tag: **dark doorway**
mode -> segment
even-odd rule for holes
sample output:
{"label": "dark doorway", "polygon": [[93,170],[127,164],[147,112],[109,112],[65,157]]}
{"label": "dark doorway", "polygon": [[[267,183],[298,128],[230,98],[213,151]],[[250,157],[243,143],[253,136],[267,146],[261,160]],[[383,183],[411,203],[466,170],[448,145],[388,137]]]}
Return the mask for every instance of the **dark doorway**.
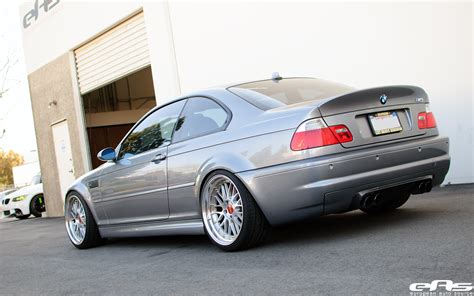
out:
{"label": "dark doorway", "polygon": [[83,101],[92,167],[95,168],[103,163],[96,158],[98,152],[104,148],[109,147],[115,148],[121,140],[130,129],[145,113],[156,105],[152,76],[150,66],[93,91],[83,95]]}

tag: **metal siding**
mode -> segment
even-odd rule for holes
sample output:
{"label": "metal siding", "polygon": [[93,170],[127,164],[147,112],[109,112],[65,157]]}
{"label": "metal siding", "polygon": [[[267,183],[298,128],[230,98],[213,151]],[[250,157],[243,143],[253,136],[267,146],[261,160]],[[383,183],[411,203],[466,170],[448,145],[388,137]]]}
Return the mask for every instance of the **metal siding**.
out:
{"label": "metal siding", "polygon": [[108,31],[74,51],[77,72],[78,82],[81,94],[84,94],[123,77],[131,73],[139,70],[149,65],[150,61],[143,11]]}

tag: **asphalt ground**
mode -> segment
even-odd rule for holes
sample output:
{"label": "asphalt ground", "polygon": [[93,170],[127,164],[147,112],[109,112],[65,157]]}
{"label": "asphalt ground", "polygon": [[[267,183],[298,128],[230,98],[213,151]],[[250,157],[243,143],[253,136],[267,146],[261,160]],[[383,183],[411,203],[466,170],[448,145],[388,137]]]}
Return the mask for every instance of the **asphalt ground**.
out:
{"label": "asphalt ground", "polygon": [[86,250],[78,250],[71,245],[66,235],[63,218],[38,218],[21,221],[14,219],[1,219],[0,224],[0,294],[5,295],[168,295],[229,294],[252,295],[263,294],[274,295],[410,295],[409,284],[416,282],[430,282],[434,280],[451,280],[455,282],[474,282],[473,238],[474,234],[474,185],[439,188],[428,194],[413,196],[401,209],[383,216],[369,216],[359,211],[324,217],[275,229],[267,243],[261,247],[237,253],[225,253],[216,248],[203,236],[183,236],[112,240],[102,247]]}

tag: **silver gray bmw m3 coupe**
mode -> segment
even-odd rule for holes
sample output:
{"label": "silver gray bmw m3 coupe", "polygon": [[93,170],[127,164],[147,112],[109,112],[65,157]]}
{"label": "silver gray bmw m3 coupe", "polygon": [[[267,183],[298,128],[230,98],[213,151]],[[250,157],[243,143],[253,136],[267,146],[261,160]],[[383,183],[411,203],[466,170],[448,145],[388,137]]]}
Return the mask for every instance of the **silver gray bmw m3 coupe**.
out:
{"label": "silver gray bmw m3 coupe", "polygon": [[428,97],[424,90],[415,86],[402,85],[357,90],[347,86],[314,78],[282,78],[276,75],[272,79],[225,86],[191,93],[152,109],[130,130],[116,148],[106,148],[97,155],[105,164],[79,178],[69,189],[65,201],[66,232],[74,246],[81,249],[100,245],[105,238],[162,235],[206,234],[213,243],[225,251],[235,251],[255,246],[264,240],[272,226],[329,214],[342,213],[358,209],[370,214],[380,214],[397,209],[405,203],[412,194],[421,194],[442,183],[450,166],[449,139],[439,135],[435,118],[429,107]]}

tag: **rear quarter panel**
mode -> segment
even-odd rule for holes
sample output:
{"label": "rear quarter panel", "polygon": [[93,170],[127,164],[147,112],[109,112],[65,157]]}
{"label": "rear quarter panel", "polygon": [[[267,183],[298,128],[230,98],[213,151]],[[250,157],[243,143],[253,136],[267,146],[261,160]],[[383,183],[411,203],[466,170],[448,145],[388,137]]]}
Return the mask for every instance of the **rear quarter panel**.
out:
{"label": "rear quarter panel", "polygon": [[219,140],[219,133],[171,145],[168,149],[168,175],[170,218],[176,218],[191,217],[195,218],[199,216],[199,195],[202,184],[208,174],[216,170],[222,169],[235,173],[273,165],[286,162],[294,158],[294,154],[288,146],[294,130],[290,129],[264,135],[210,145],[208,144]]}
{"label": "rear quarter panel", "polygon": [[168,147],[168,188],[170,215],[171,219],[199,218],[199,196],[201,187],[207,175],[216,170],[222,169],[235,173],[262,168],[332,153],[340,151],[341,147],[331,146],[303,151],[291,151],[290,144],[293,134],[299,124],[309,116],[313,116],[314,106],[303,106],[289,110],[285,108],[277,109],[264,112],[227,91],[210,90],[204,93],[197,93],[192,96],[206,96],[216,99],[226,105],[232,111],[232,119],[226,130],[212,134],[172,144]]}

